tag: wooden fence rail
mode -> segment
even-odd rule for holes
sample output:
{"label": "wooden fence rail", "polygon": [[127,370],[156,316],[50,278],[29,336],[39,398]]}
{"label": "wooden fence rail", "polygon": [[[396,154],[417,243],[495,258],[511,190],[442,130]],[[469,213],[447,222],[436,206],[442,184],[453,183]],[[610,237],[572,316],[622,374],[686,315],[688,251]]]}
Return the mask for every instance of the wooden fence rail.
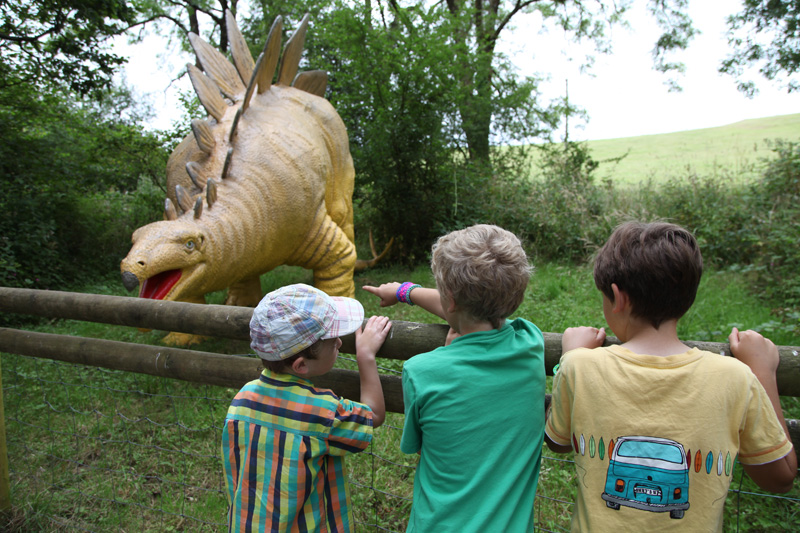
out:
{"label": "wooden fence rail", "polygon": [[[257,376],[261,369],[259,359],[159,346],[155,346],[0,328],[0,352],[5,352],[230,387],[236,389]],[[252,308],[150,300],[126,297],[0,287],[0,311],[56,318],[70,319],[244,340],[249,340],[249,322],[252,315]],[[392,331],[378,355],[383,358],[404,360],[442,345],[448,329],[446,325],[394,321]],[[779,346],[778,388],[782,396],[800,396],[800,347]],[[360,385],[357,372],[335,369],[313,380],[319,386],[329,388],[346,397],[358,398]],[[403,413],[401,381],[397,376],[381,375],[387,411]],[[550,373],[561,356],[561,334],[545,333],[545,369]],[[686,341],[687,345],[730,356],[729,344],[724,343]],[[800,449],[800,421],[787,420],[796,450]],[[343,337],[342,353],[355,353],[354,334]],[[610,336],[606,344],[617,344],[618,340]]]}

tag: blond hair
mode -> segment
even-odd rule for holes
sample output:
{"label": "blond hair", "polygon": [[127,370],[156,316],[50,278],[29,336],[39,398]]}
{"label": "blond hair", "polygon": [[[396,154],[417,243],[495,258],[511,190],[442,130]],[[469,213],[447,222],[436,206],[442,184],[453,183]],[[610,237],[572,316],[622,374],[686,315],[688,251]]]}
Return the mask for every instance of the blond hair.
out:
{"label": "blond hair", "polygon": [[516,310],[523,300],[525,290],[530,279],[531,269],[520,241],[513,233],[493,225],[482,224],[451,232],[439,238],[432,248],[431,268],[439,291],[449,296],[463,310],[475,319],[490,322],[494,328],[499,328],[507,317]]}

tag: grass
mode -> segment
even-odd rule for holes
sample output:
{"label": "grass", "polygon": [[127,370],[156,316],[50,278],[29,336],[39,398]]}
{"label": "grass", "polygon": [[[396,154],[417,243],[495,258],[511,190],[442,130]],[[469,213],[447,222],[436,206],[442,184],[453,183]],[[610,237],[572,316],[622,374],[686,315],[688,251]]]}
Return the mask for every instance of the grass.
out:
{"label": "grass", "polygon": [[[4,530],[12,531],[110,530],[151,532],[162,531],[222,531],[226,505],[217,457],[222,419],[235,390],[3,354],[2,363],[14,509]],[[416,456],[406,456],[398,450],[404,416],[390,413],[384,426],[378,429],[370,450],[347,461],[353,483],[353,500],[360,531],[373,529],[365,524],[376,524],[385,531],[402,531],[409,512]],[[705,275],[694,308],[680,323],[680,335],[686,339],[724,342],[731,325],[758,329],[781,345],[800,345],[800,332],[774,321],[768,308],[749,292],[747,276],[741,272],[709,272]],[[589,267],[545,264],[538,265],[517,315],[532,319],[544,331],[559,332],[571,325],[603,326],[599,292],[594,288]],[[741,494],[731,493],[726,509],[726,531],[783,531],[799,529],[798,504],[800,489],[796,488],[784,499],[765,496],[745,477]],[[544,452],[537,503],[537,524],[541,531],[568,531],[571,505],[575,498],[574,469],[568,457]],[[426,265],[415,269],[377,268],[356,274],[357,298],[364,304],[367,314],[385,314],[396,320],[439,322],[418,307],[399,305],[388,308],[378,308],[377,299],[360,289],[361,285],[410,280],[430,286],[434,283]],[[43,321],[26,329],[155,344],[165,332],[141,333],[134,329],[71,321]],[[310,272],[297,268],[281,267],[261,278],[265,292],[289,283],[312,281]],[[251,351],[245,342],[215,339],[198,346],[199,350],[242,354]],[[800,418],[800,402],[795,398],[782,398],[787,418]],[[84,292],[122,294],[121,288],[112,282],[97,284]],[[380,361],[383,373],[398,373],[402,367],[398,361]],[[342,356],[338,366],[355,369],[352,357]],[[215,293],[209,300],[220,304],[223,295]]]}
{"label": "grass", "polygon": [[[693,174],[712,177],[726,177],[735,176],[739,179],[748,180],[758,177],[756,166],[759,159],[773,156],[765,140],[780,138],[797,140],[800,129],[800,113],[766,118],[747,120],[725,126],[672,133],[613,139],[587,142],[593,158],[601,164],[597,172],[598,179],[611,179],[614,183],[630,185],[652,180],[656,183]],[[623,156],[622,160],[616,164],[610,161]]]}

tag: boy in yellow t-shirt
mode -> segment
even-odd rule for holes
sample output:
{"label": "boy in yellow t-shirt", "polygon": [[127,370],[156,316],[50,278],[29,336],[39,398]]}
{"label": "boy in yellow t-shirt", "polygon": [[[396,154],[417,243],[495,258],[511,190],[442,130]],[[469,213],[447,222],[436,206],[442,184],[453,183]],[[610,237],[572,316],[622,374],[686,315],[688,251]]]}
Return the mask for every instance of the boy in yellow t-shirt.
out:
{"label": "boy in yellow t-shirt", "polygon": [[594,268],[595,284],[602,293],[605,320],[623,344],[603,347],[605,330],[585,327],[566,329],[562,341],[562,358],[553,385],[552,400],[544,435],[550,450],[565,453],[574,450],[577,471],[578,495],[572,518],[572,531],[636,531],[672,529],[682,531],[722,531],[722,513],[736,457],[753,480],[765,490],[782,493],[791,489],[798,465],[783,417],[775,380],[779,354],[773,343],[756,332],[733,329],[728,339],[736,359],[688,347],[677,338],[677,322],[693,304],[704,266],[697,242],[690,232],[673,224],[628,222],[618,227],[598,253]]}

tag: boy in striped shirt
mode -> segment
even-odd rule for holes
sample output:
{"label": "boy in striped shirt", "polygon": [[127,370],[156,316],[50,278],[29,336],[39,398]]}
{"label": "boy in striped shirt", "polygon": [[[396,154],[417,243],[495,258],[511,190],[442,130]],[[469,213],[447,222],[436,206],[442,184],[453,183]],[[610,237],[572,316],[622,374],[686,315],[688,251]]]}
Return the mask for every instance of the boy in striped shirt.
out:
{"label": "boy in striped shirt", "polygon": [[[265,296],[254,311],[250,324],[252,347],[262,360],[265,368],[259,378],[245,385],[233,400],[227,414],[222,437],[222,455],[229,508],[229,531],[311,531],[348,532],[355,530],[343,460],[345,455],[364,451],[371,441],[373,428],[381,425],[385,417],[384,400],[375,358],[392,325],[386,317],[371,317],[362,330],[364,311],[360,303],[352,298],[332,297],[308,285],[298,284],[281,288]],[[361,403],[341,398],[330,390],[316,388],[309,379],[326,373],[333,367],[341,344],[339,337],[355,332],[357,359],[361,381]]]}

